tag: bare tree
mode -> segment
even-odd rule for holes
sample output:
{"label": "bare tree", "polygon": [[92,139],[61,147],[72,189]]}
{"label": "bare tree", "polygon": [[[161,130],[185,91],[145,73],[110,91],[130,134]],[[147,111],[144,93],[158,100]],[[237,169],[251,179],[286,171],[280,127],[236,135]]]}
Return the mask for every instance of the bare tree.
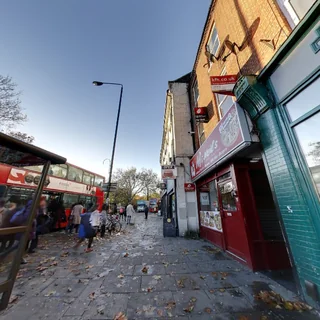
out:
{"label": "bare tree", "polygon": [[114,174],[113,176],[113,180],[118,183],[119,193],[118,191],[118,195],[119,197],[121,193],[122,202],[123,201],[127,204],[131,201],[132,201],[135,196],[143,191],[143,185],[141,184],[141,180],[140,175],[141,175],[136,168],[132,167],[128,169],[117,169]]}
{"label": "bare tree", "polygon": [[141,184],[143,187],[143,191],[148,201],[150,199],[150,195],[158,192],[159,188],[158,185],[159,187],[160,180],[158,175],[151,169],[145,169],[143,168],[141,173],[140,176]]}
{"label": "bare tree", "polygon": [[7,76],[5,77],[0,75],[0,131],[10,135],[25,142],[32,143],[34,139],[34,137],[27,135],[27,134],[11,130],[17,126],[15,125],[21,124],[27,120],[27,116],[23,112],[20,99],[21,92],[17,90],[17,85],[13,82],[11,77]]}

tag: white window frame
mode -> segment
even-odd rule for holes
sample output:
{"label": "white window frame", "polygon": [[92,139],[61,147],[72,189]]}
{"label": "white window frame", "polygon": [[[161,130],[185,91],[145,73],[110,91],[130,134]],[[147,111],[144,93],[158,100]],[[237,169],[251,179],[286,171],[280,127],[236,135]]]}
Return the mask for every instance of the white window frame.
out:
{"label": "white window frame", "polygon": [[[212,27],[208,41],[207,41],[205,50],[207,51],[207,48],[209,48],[209,44],[211,41],[211,40],[214,30],[216,30],[216,33],[217,35],[215,40],[214,43],[217,41],[218,41],[218,46],[215,52],[211,52],[210,50],[210,53],[216,56],[216,53],[219,51],[221,43],[220,42],[218,33],[215,23],[214,23]],[[213,63],[210,60],[208,66],[209,64],[208,72],[210,72],[211,68]]]}
{"label": "white window frame", "polygon": [[[197,108],[197,105],[200,95],[198,83],[198,80],[196,79],[192,87],[193,97],[194,101],[196,104],[195,108],[196,106]],[[198,95],[196,99],[195,90],[196,92],[197,90]],[[196,90],[195,89],[196,87]]]}

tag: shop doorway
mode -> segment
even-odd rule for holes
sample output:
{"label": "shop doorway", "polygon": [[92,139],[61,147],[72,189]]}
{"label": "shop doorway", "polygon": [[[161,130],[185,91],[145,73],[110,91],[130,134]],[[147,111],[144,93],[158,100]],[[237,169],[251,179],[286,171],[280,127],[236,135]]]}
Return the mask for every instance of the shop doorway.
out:
{"label": "shop doorway", "polygon": [[243,215],[240,208],[237,203],[238,201],[235,190],[234,185],[231,179],[228,179],[223,181],[218,182],[219,197],[222,217],[223,217],[223,226],[225,237],[225,245],[228,252],[246,262],[246,257],[248,253],[248,245],[244,222]]}

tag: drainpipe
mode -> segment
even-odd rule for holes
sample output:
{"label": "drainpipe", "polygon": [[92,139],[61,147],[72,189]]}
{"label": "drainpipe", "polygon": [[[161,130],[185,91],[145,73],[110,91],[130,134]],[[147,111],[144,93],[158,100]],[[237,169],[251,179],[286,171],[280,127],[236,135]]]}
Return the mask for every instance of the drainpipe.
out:
{"label": "drainpipe", "polygon": [[[192,133],[193,132],[195,132],[193,117],[193,110],[191,104],[191,95],[190,86],[191,85],[187,84],[187,89],[189,101],[190,118],[190,124]],[[195,134],[192,134],[193,151],[194,154],[196,150],[195,135]]]}

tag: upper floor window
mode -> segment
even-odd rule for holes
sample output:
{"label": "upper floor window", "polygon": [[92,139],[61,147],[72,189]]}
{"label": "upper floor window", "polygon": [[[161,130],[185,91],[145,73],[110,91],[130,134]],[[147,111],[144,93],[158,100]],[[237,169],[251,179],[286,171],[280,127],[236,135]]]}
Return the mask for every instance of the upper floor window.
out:
{"label": "upper floor window", "polygon": [[215,55],[219,48],[220,44],[220,42],[218,36],[217,30],[215,25],[214,25],[211,32],[211,35],[208,42],[206,50],[207,49],[211,54]]}
{"label": "upper floor window", "polygon": [[197,102],[199,98],[199,94],[198,81],[196,80],[194,84],[192,89],[193,93],[194,104],[197,105]]}
{"label": "upper floor window", "polygon": [[82,182],[89,185],[93,185],[94,179],[94,175],[85,171],[84,171],[83,175],[83,179]]}
{"label": "upper floor window", "polygon": [[49,171],[49,175],[50,175],[61,178],[66,178],[67,176],[67,165],[63,164],[62,165],[58,164],[56,165],[51,165]]}
{"label": "upper floor window", "polygon": [[101,187],[103,183],[104,179],[103,177],[99,176],[95,176],[94,184],[95,186],[99,186]]}

